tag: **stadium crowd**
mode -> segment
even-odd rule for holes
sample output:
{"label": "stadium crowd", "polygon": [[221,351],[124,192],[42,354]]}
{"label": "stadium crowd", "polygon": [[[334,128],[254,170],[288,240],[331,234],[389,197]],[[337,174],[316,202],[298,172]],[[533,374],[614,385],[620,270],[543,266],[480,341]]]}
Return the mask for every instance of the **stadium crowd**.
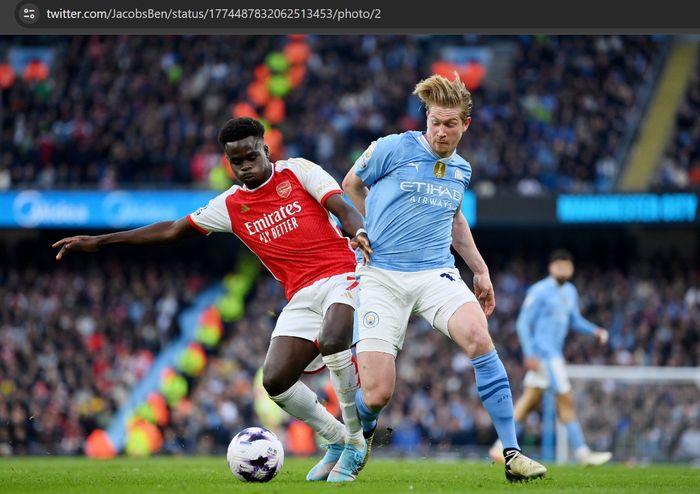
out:
{"label": "stadium crowd", "polygon": [[[647,272],[638,264],[627,271],[615,270],[603,272],[590,263],[580,263],[576,280],[581,296],[582,312],[593,321],[598,321],[610,330],[611,338],[608,347],[597,347],[592,338],[570,333],[567,345],[567,357],[570,362],[617,365],[697,366],[700,362],[700,335],[697,330],[700,319],[700,291],[697,275],[679,263],[668,259],[657,259],[656,268]],[[437,451],[446,455],[471,454],[480,458],[495,437],[490,420],[478,398],[469,359],[453,349],[444,337],[419,319],[411,323],[405,347],[398,360],[398,371],[401,376],[389,408],[380,416],[380,427],[394,429],[391,438],[384,437],[386,450],[394,454],[425,455]],[[261,363],[275,318],[284,303],[282,291],[272,278],[263,277],[252,302],[248,304],[246,318],[235,327],[203,379],[197,384],[194,401],[199,406],[190,407],[178,418],[173,431],[165,431],[171,439],[169,453],[202,452],[223,452],[232,433],[254,421],[254,376]],[[619,458],[655,459],[685,459],[692,454],[683,438],[694,430],[700,415],[700,391],[692,384],[653,387],[627,387],[612,382],[576,384],[577,400],[582,423],[593,447],[613,450]],[[524,373],[514,322],[526,287],[537,278],[536,262],[521,257],[501,265],[494,280],[497,293],[497,310],[490,320],[491,332],[510,375],[514,395],[520,395]],[[522,441],[538,446],[542,425],[542,414],[532,414]],[[326,372],[309,379],[322,394]],[[657,293],[654,288],[663,284],[669,287]],[[437,382],[433,376],[437,373],[445,378]]]}
{"label": "stadium crowd", "polygon": [[[65,454],[80,453],[85,436],[96,427],[104,427],[135,381],[144,375],[157,352],[176,334],[176,313],[189,304],[206,282],[192,266],[110,262],[44,273],[30,267],[3,270],[1,289],[0,333],[3,343],[0,359],[0,453],[5,454],[50,453]],[[697,275],[675,260],[656,259],[651,270],[643,270],[640,263],[627,270],[601,270],[590,263],[580,263],[577,277],[583,314],[611,330],[609,346],[600,347],[584,336],[571,333],[566,347],[569,362],[621,365],[697,366],[700,362],[700,286]],[[493,438],[493,429],[476,393],[469,359],[453,350],[443,336],[418,319],[411,323],[406,345],[397,362],[401,378],[394,399],[381,418],[381,426],[393,428],[392,450],[404,454],[423,454],[435,447],[446,454],[465,448],[478,454]],[[254,377],[262,362],[275,319],[285,302],[279,283],[264,275],[246,306],[246,317],[228,328],[226,338],[195,385],[189,402],[173,410],[171,423],[164,431],[164,453],[220,452],[235,431],[255,422]],[[693,443],[682,438],[696,430],[700,412],[697,387],[627,387],[612,382],[576,384],[579,414],[593,445],[631,457],[644,451],[658,457],[680,457]],[[489,327],[508,370],[515,396],[520,394],[524,372],[513,322],[526,287],[537,278],[536,261],[516,257],[493,269],[498,305]],[[523,440],[538,443],[541,415],[533,413]],[[308,378],[321,391],[326,373]],[[432,378],[438,365],[441,381]]]}
{"label": "stadium crowd", "polygon": [[[178,332],[175,323],[178,311],[185,308],[207,282],[192,266],[168,263],[109,263],[42,273],[33,268],[7,269],[2,272],[0,323],[0,454],[81,454],[85,437],[96,427],[104,428],[134,382],[146,372],[155,355]],[[699,366],[700,360],[700,285],[698,275],[676,259],[661,258],[619,269],[604,269],[580,260],[575,280],[581,295],[582,314],[610,330],[609,346],[601,347],[583,335],[569,334],[566,354],[569,362],[615,365]],[[454,350],[446,339],[418,319],[410,324],[404,351],[398,356],[400,378],[390,407],[380,416],[380,431],[389,426],[393,431],[376,454],[426,455],[431,451],[447,455],[466,454],[481,457],[494,438],[493,427],[478,398],[469,359]],[[271,277],[263,275],[246,305],[246,317],[226,327],[226,336],[203,373],[192,385],[190,398],[172,410],[170,424],[164,428],[164,454],[222,453],[235,431],[261,421],[256,414],[256,374],[262,363],[275,319],[285,302],[280,285]],[[578,412],[592,447],[613,450],[618,458],[682,460],[699,456],[693,447],[700,417],[700,394],[694,385],[629,386],[609,381],[575,384]],[[540,276],[535,259],[515,258],[492,266],[498,305],[489,327],[509,373],[515,397],[520,395],[524,373],[514,322],[525,288]],[[534,412],[528,419],[522,442],[538,447],[543,415]],[[327,372],[306,378],[323,395]]]}
{"label": "stadium crowd", "polygon": [[[610,330],[611,338],[608,347],[598,347],[591,338],[571,333],[567,345],[567,357],[572,364],[697,366],[700,361],[700,335],[697,330],[700,313],[700,288],[697,275],[679,263],[660,257],[651,271],[644,271],[639,263],[625,272],[618,270],[599,271],[592,263],[581,263],[576,281],[581,295],[582,312],[593,321],[598,321]],[[469,360],[453,349],[441,334],[430,330],[426,323],[416,320],[411,323],[405,347],[398,360],[399,380],[394,398],[380,419],[380,427],[392,427],[391,452],[409,455],[425,455],[432,449],[447,454],[463,454],[465,450],[481,457],[495,436],[489,418],[479,401]],[[248,304],[246,318],[232,332],[206,376],[197,386],[194,401],[202,405],[182,417],[177,434],[165,433],[180,440],[171,444],[170,452],[222,452],[231,433],[255,420],[253,413],[253,376],[261,363],[274,320],[283,303],[283,295],[273,278],[264,278],[252,303]],[[700,418],[699,393],[695,385],[626,387],[619,384],[594,382],[583,387],[577,384],[579,413],[592,446],[614,450],[620,458],[684,459],[690,454],[683,436],[692,432]],[[508,370],[515,395],[521,394],[524,371],[514,325],[518,308],[528,284],[537,279],[536,262],[522,258],[509,261],[499,269],[496,278],[497,310],[490,320],[491,332]],[[540,414],[532,414],[523,441],[538,444],[542,425]],[[322,390],[322,376],[314,377],[317,389]],[[437,382],[433,377],[436,372],[445,378]],[[662,284],[668,287],[660,292],[654,289]]]}
{"label": "stadium crowd", "polygon": [[158,352],[179,332],[176,317],[183,306],[187,306],[208,281],[194,265],[108,260],[86,262],[82,259],[75,263],[43,269],[26,264],[22,267],[5,266],[0,269],[0,424],[0,455],[16,454],[74,454],[83,452],[85,438],[94,429],[107,427],[114,413],[133,387],[145,374]]}
{"label": "stadium crowd", "polygon": [[[324,165],[339,180],[370,141],[388,133],[419,128],[424,114],[410,94],[415,83],[432,72],[434,63],[457,58],[456,66],[476,60],[486,68],[486,76],[474,90],[474,122],[461,150],[472,163],[477,191],[488,194],[497,187],[531,195],[546,191],[607,191],[612,188],[620,164],[618,152],[634,129],[632,116],[643,102],[637,100],[645,81],[652,80],[668,39],[662,36],[454,36],[353,35],[349,36],[308,36],[309,56],[305,80],[285,97],[287,119],[280,124],[288,156],[303,156]],[[215,133],[236,102],[247,101],[247,89],[258,66],[285,42],[285,36],[125,36],[0,37],[0,62],[11,49],[26,43],[45,47],[55,55],[46,79],[26,81],[18,76],[13,85],[1,88],[2,104],[0,142],[0,188],[131,187],[207,186],[207,170],[222,161]]]}
{"label": "stadium crowd", "polygon": [[700,111],[700,54],[695,62],[698,69],[694,71],[683,100],[676,115],[675,128],[664,154],[662,161],[653,178],[653,187],[663,190],[675,190],[696,189],[700,188],[700,123],[697,117]]}

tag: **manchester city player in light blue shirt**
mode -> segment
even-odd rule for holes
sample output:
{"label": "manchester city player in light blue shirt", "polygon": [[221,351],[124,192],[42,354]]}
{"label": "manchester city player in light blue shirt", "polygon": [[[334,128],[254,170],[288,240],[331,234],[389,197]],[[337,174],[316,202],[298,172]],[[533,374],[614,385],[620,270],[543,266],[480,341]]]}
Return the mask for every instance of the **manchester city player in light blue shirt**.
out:
{"label": "manchester city player in light blue shirt", "polygon": [[[522,424],[532,410],[539,406],[545,389],[552,389],[556,397],[558,416],[567,431],[567,435],[578,463],[587,466],[601,465],[609,461],[613,455],[609,452],[592,452],[586,443],[574,409],[574,400],[563,357],[564,342],[570,328],[582,333],[594,335],[602,345],[608,341],[608,331],[583,318],[580,312],[578,291],[570,281],[574,272],[573,255],[565,249],[557,249],[551,253],[548,266],[549,276],[532,285],[527,291],[516,323],[516,327],[527,371],[524,382],[524,393],[515,403],[514,414],[517,429],[522,428]],[[500,451],[502,446],[498,442],[491,448],[490,455],[496,461],[503,461]]]}
{"label": "manchester city player in light blue shirt", "polygon": [[[457,146],[471,122],[472,97],[458,76],[452,81],[437,74],[417,83],[414,91],[426,109],[427,131],[390,135],[373,142],[356,162],[343,181],[345,193],[365,217],[365,223],[373,251],[371,263],[358,266],[360,286],[360,306],[356,312],[358,320],[358,366],[362,388],[356,396],[356,403],[368,441],[372,440],[379,412],[391,400],[396,378],[395,359],[403,344],[409,318],[413,313],[424,318],[435,328],[449,337],[465,351],[474,366],[478,393],[504,446],[506,477],[512,482],[544,476],[546,468],[521,453],[516,437],[509,380],[488,332],[487,318],[495,308],[495,297],[487,266],[477,248],[466,220],[461,211],[461,203],[471,177],[471,165],[456,153]],[[474,273],[472,292],[460,277],[450,250],[451,245]]]}

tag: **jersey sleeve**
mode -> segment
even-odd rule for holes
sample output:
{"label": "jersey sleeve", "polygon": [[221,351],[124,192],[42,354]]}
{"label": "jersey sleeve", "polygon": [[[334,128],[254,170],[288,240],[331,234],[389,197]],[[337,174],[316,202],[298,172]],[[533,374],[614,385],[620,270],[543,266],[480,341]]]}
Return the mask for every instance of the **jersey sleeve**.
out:
{"label": "jersey sleeve", "polygon": [[309,194],[317,200],[322,206],[330,196],[336,194],[342,194],[342,190],[340,186],[334,178],[320,166],[313,162],[302,158],[290,158],[284,163],[288,169],[292,171]]}
{"label": "jersey sleeve", "polygon": [[578,292],[575,287],[572,286],[572,290],[574,302],[570,316],[570,323],[572,328],[579,332],[592,335],[597,327],[596,325],[582,316],[579,307],[579,299]]}
{"label": "jersey sleeve", "polygon": [[232,192],[232,188],[225,192],[211,199],[208,204],[198,209],[187,216],[189,223],[196,229],[205,234],[216,232],[232,232],[231,222],[226,205],[226,199]]}
{"label": "jersey sleeve", "polygon": [[516,329],[519,339],[524,357],[530,357],[534,354],[533,347],[532,329],[539,307],[539,291],[536,286],[530,288],[527,292],[516,321]]}
{"label": "jersey sleeve", "polygon": [[386,175],[391,171],[391,167],[395,164],[393,158],[400,143],[402,134],[392,134],[372,142],[359,158],[355,161],[355,173],[369,188],[373,185],[381,178]]}
{"label": "jersey sleeve", "polygon": [[464,187],[465,191],[468,190],[471,183],[472,173],[472,168],[471,163],[465,160],[465,170],[463,178]]}

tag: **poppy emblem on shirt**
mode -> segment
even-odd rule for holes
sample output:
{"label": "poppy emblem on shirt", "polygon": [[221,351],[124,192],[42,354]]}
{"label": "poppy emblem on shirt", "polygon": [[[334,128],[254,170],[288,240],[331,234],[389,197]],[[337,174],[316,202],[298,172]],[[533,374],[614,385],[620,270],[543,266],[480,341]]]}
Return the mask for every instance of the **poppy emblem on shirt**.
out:
{"label": "poppy emblem on shirt", "polygon": [[246,204],[242,204],[240,210],[241,213],[245,213],[250,210],[250,206],[249,208]]}
{"label": "poppy emblem on shirt", "polygon": [[289,181],[285,181],[277,185],[276,190],[279,196],[283,198],[288,198],[292,190],[292,186],[290,182]]}
{"label": "poppy emblem on shirt", "polygon": [[446,169],[446,165],[445,163],[441,161],[437,161],[434,166],[434,176],[437,178],[443,178],[445,177]]}

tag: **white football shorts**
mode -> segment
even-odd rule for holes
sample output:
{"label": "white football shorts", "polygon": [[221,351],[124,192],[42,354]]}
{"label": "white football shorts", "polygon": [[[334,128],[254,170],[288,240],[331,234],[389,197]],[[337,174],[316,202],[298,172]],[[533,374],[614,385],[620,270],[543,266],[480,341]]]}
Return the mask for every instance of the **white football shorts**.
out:
{"label": "white football shorts", "polygon": [[524,385],[531,388],[548,389],[551,387],[554,394],[563,394],[571,391],[571,385],[563,358],[551,358],[549,359],[540,359],[540,366],[538,370],[534,371],[531,370],[526,373],[524,380]]}
{"label": "white football shorts", "polygon": [[[348,305],[356,309],[358,304],[358,283],[354,272],[350,272],[321,279],[295,293],[283,310],[278,318],[271,337],[286,336],[296,337],[316,342],[320,331],[325,314],[332,304],[339,303]],[[323,368],[323,363],[320,355],[306,368],[305,372],[315,372]]]}
{"label": "white football shorts", "polygon": [[358,334],[357,352],[375,351],[397,355],[402,348],[409,319],[412,314],[422,317],[435,328],[449,337],[447,322],[459,307],[468,302],[478,302],[475,296],[461,278],[458,268],[444,268],[415,272],[401,272],[387,270],[360,264],[357,269],[360,285],[360,304],[357,310]]}

